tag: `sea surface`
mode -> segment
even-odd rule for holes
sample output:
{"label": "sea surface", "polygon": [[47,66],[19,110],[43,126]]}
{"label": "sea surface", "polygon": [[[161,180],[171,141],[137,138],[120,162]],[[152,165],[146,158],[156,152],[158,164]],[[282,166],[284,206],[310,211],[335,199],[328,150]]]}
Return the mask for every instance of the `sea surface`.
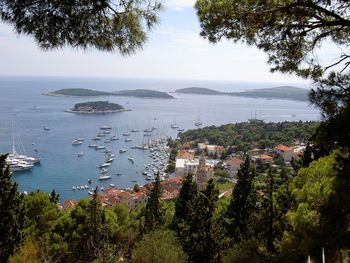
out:
{"label": "sea surface", "polygon": [[[136,181],[140,186],[146,182],[142,173],[144,166],[152,161],[148,151],[136,150],[129,147],[147,142],[148,138],[143,137],[142,130],[153,126],[157,128],[154,133],[154,137],[168,136],[177,137],[177,130],[169,127],[173,123],[187,130],[195,128],[194,123],[199,119],[206,126],[247,121],[251,118],[260,118],[267,122],[320,120],[319,111],[305,102],[285,100],[273,100],[238,97],[179,94],[173,93],[176,89],[196,86],[215,89],[222,91],[238,91],[287,85],[288,83],[223,82],[186,80],[99,79],[93,78],[24,77],[23,77],[0,77],[0,153],[12,152],[12,135],[14,133],[16,151],[22,153],[43,158],[41,164],[37,165],[30,171],[14,173],[13,178],[18,184],[20,191],[34,191],[38,189],[49,192],[53,189],[60,194],[60,200],[75,199],[88,196],[87,190],[73,191],[71,187],[89,184],[87,179],[92,179],[92,186],[108,187],[111,182],[120,188],[133,187]],[[150,99],[126,97],[109,97],[87,98],[59,97],[46,96],[41,94],[63,88],[85,88],[108,91],[143,88],[170,92],[176,99]],[[107,125],[113,128],[112,135],[117,134],[120,140],[105,144],[107,148],[117,155],[109,171],[112,179],[102,182],[98,181],[99,172],[98,165],[104,161],[105,153],[87,147],[98,132],[101,125]],[[70,108],[76,103],[96,100],[107,100],[132,110],[114,114],[84,115],[63,112],[66,108]],[[131,134],[132,142],[125,142],[122,133],[137,128],[140,132]],[[83,137],[85,141],[82,145],[73,146],[72,141],[78,137]],[[118,153],[121,148],[129,150],[123,154]],[[76,157],[81,150],[85,153],[83,157]],[[127,158],[132,157],[136,160],[133,165]],[[43,130],[45,126],[50,127],[49,131]],[[298,86],[308,88],[307,84]],[[14,129],[12,133],[12,122]],[[102,140],[99,144],[104,144]]]}

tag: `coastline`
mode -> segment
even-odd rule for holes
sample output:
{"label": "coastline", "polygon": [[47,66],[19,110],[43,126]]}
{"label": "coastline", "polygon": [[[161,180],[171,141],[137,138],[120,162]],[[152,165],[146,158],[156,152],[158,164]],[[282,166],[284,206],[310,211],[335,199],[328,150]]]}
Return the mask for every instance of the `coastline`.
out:
{"label": "coastline", "polygon": [[72,97],[76,98],[83,97],[95,97],[108,96],[110,95],[93,95],[89,96],[87,95],[83,96],[67,95],[59,94],[50,92],[48,93],[43,93],[41,94],[46,96],[61,97]]}
{"label": "coastline", "polygon": [[64,112],[80,114],[103,114],[116,113],[120,112],[131,111],[131,109],[112,110],[104,111],[100,112],[102,111],[95,111],[91,112],[83,111],[75,111],[71,109],[65,109]]}

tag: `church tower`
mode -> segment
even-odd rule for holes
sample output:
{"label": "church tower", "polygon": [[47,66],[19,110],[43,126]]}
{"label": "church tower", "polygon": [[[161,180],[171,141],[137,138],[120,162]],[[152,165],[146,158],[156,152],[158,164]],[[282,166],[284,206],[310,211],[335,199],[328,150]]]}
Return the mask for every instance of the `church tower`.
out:
{"label": "church tower", "polygon": [[201,191],[205,189],[208,180],[207,176],[207,172],[206,161],[203,154],[202,153],[199,159],[199,164],[197,170],[196,178],[198,190]]}

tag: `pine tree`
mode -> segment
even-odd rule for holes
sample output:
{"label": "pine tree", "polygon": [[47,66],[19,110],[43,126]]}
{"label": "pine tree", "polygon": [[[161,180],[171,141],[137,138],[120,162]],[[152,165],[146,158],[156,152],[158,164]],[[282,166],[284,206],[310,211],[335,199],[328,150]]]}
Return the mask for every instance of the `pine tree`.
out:
{"label": "pine tree", "polygon": [[234,241],[238,242],[244,239],[248,236],[249,229],[248,225],[250,215],[253,211],[256,203],[253,186],[252,182],[255,175],[255,171],[251,164],[249,156],[247,156],[244,163],[241,166],[237,173],[237,177],[238,181],[233,191],[231,200],[226,213],[226,216],[228,220],[227,230],[228,234]]}
{"label": "pine tree", "polygon": [[0,262],[7,262],[10,255],[12,255],[16,245],[20,243],[22,236],[22,230],[24,223],[24,210],[22,201],[22,197],[17,190],[17,184],[11,181],[11,173],[9,167],[10,166],[6,166],[6,159],[7,155],[1,155],[0,158]]}
{"label": "pine tree", "polygon": [[150,191],[148,195],[148,199],[145,207],[143,211],[144,219],[144,221],[142,225],[142,229],[143,233],[147,233],[153,231],[157,229],[163,224],[165,220],[164,215],[164,210],[162,206],[160,198],[161,198],[161,189],[159,173],[158,172],[155,182],[153,183],[153,187],[151,191]]}
{"label": "pine tree", "polygon": [[185,178],[181,189],[178,197],[175,204],[175,212],[173,221],[173,225],[175,229],[178,233],[178,235],[182,224],[187,221],[190,220],[194,212],[194,207],[195,201],[198,197],[198,194],[197,185],[193,180],[193,174],[189,173]]}
{"label": "pine tree", "polygon": [[55,191],[55,189],[53,189],[50,195],[50,202],[54,204],[57,204],[59,200],[59,193],[58,195]]}

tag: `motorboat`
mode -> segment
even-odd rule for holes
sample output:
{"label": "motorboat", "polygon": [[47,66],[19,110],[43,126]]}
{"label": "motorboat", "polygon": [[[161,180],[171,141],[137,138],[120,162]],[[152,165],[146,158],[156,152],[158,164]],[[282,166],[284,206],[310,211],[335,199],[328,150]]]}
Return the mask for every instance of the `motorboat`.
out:
{"label": "motorboat", "polygon": [[72,145],[76,146],[79,145],[80,145],[84,142],[77,140],[73,140],[72,143]]}
{"label": "motorboat", "polygon": [[99,176],[98,180],[106,180],[111,179],[111,176],[109,175],[102,175],[100,176]]}
{"label": "motorboat", "polygon": [[100,129],[103,130],[111,130],[112,128],[112,127],[105,125],[100,126]]}
{"label": "motorboat", "polygon": [[119,153],[124,153],[128,151],[125,149],[121,149],[120,148]]}
{"label": "motorboat", "polygon": [[99,168],[105,168],[110,166],[112,164],[110,163],[103,163],[99,165]]}

